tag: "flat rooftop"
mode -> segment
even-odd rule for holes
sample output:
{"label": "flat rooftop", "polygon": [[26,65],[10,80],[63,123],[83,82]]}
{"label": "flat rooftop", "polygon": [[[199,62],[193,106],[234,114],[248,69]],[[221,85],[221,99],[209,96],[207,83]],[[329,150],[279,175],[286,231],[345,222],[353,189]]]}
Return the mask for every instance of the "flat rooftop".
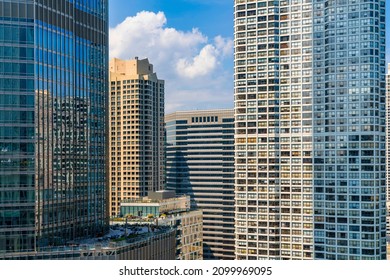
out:
{"label": "flat rooftop", "polygon": [[156,226],[152,224],[129,224],[127,225],[111,225],[109,233],[101,237],[92,238],[88,238],[79,240],[69,241],[66,246],[57,246],[41,248],[40,252],[41,251],[70,251],[85,250],[108,249],[113,249],[121,247],[132,244],[157,235],[162,234],[171,230],[171,227],[165,226]]}

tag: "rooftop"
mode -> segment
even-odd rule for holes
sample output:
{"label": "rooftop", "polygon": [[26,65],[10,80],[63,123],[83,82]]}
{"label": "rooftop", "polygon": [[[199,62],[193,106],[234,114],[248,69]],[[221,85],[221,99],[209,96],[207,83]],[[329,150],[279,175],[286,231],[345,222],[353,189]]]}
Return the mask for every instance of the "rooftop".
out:
{"label": "rooftop", "polygon": [[114,225],[110,227],[109,233],[102,237],[91,238],[79,240],[71,241],[67,242],[67,246],[46,247],[41,249],[40,251],[73,251],[84,250],[107,249],[112,249],[121,247],[161,234],[169,232],[172,228],[167,226],[156,226],[152,224],[145,223],[141,224]]}

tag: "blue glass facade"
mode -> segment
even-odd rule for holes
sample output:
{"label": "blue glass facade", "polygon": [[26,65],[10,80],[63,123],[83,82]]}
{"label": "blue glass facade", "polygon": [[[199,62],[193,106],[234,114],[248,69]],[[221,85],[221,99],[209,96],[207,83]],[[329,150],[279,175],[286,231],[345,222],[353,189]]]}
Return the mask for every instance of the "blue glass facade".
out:
{"label": "blue glass facade", "polygon": [[105,164],[106,142],[105,138],[108,50],[107,1],[92,0],[88,1],[50,1],[44,0],[26,1],[0,1],[0,252],[10,252],[32,250],[43,246],[64,244],[68,241],[89,235],[95,235],[107,229],[106,184],[106,168]]}

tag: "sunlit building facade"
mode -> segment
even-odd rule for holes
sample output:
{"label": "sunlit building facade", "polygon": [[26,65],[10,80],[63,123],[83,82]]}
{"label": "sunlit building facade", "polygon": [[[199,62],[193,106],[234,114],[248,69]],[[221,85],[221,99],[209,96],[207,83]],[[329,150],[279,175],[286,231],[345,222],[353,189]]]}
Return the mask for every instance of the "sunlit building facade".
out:
{"label": "sunlit building facade", "polygon": [[385,147],[386,143],[385,122],[385,1],[339,0],[319,1],[305,0],[279,1],[235,0],[235,137],[236,259],[386,259],[386,194]]}
{"label": "sunlit building facade", "polygon": [[104,233],[108,228],[106,166],[106,115],[108,75],[108,1],[96,0],[49,1],[35,0],[7,1],[0,1],[0,253],[26,252],[39,251],[42,247],[64,245],[70,240]]}
{"label": "sunlit building facade", "polygon": [[149,192],[163,189],[165,184],[164,100],[164,81],[159,79],[153,69],[153,65],[149,63],[148,59],[140,59],[136,58],[131,60],[122,60],[115,58],[110,61],[110,89],[109,112],[110,117],[109,124],[109,145],[110,155],[109,160],[110,216],[118,216],[120,212],[120,201],[139,198],[147,196]]}

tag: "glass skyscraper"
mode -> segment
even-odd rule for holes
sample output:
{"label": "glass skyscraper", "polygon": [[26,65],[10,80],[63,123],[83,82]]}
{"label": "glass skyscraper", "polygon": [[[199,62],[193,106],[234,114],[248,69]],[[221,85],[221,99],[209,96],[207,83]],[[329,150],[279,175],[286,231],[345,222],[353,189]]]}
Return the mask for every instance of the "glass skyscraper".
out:
{"label": "glass skyscraper", "polygon": [[[388,247],[390,246],[389,241],[390,243],[390,189],[389,185],[390,181],[390,143],[389,139],[390,133],[390,74],[389,72],[390,68],[390,64],[388,64],[388,68],[386,78],[386,137],[387,135],[386,142],[386,171],[387,169],[386,178],[387,194],[386,198],[387,210],[387,218],[386,227],[388,242]],[[390,252],[388,249],[388,254],[389,256]]]}
{"label": "glass skyscraper", "polygon": [[64,245],[71,240],[103,233],[108,225],[106,198],[106,141],[105,137],[108,73],[108,0],[19,0],[15,1],[0,1],[0,253],[31,251],[48,246]]}
{"label": "glass skyscraper", "polygon": [[235,0],[235,137],[236,254],[236,259],[386,259],[386,197],[385,146],[386,142],[385,125],[385,0],[283,0],[279,1]]}

